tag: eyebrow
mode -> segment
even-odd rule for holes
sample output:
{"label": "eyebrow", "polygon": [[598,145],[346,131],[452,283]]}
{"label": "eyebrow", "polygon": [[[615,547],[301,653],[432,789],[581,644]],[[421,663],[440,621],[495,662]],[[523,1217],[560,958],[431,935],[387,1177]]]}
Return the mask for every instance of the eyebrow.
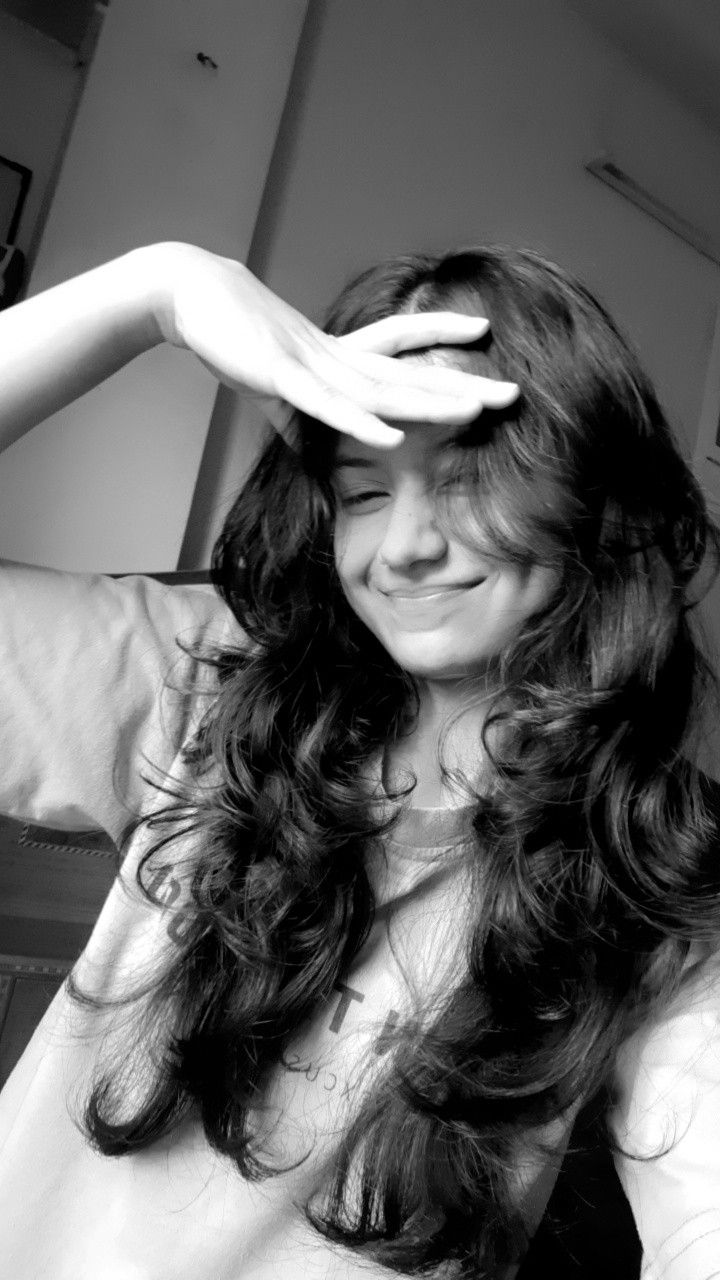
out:
{"label": "eyebrow", "polygon": [[[358,456],[349,456],[341,454],[334,459],[331,470],[347,469],[370,468],[381,464],[381,460],[376,458],[365,458]],[[466,425],[454,435],[430,447],[428,451],[431,455],[436,456],[445,450],[454,446],[468,444],[469,429]]]}
{"label": "eyebrow", "polygon": [[373,459],[364,459],[360,457],[350,457],[342,456],[333,460],[332,470],[356,468],[370,468],[377,465],[377,461]]}

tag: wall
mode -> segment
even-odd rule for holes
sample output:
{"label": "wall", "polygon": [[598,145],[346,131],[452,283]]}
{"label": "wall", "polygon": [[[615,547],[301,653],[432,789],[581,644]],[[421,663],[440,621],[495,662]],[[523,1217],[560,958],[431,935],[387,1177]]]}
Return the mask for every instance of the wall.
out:
{"label": "wall", "polygon": [[31,244],[33,230],[48,187],[52,179],[58,154],[82,79],[82,70],[76,67],[76,57],[71,51],[0,10],[0,154],[33,170],[32,184],[26,202],[17,242],[26,254]]}
{"label": "wall", "polygon": [[[101,31],[31,279],[33,293],[143,243],[171,239],[193,241],[243,260],[248,252],[307,0],[243,0],[202,0],[113,0]],[[217,385],[200,363],[174,349],[160,348],[143,357],[14,444],[4,455],[0,481],[0,544],[4,557],[63,568],[114,571],[173,569],[176,565]],[[216,72],[198,63],[197,52],[205,52],[219,64]]]}
{"label": "wall", "polygon": [[[535,246],[577,272],[598,292],[633,341],[656,384],[687,456],[693,451],[720,287],[720,269],[583,170],[586,159],[608,151],[652,190],[720,238],[720,138],[559,0],[443,0],[363,0],[331,0],[312,4],[303,52],[280,137],[250,263],[278,293],[317,319],[351,273],[384,256],[403,251],[487,240]],[[262,430],[253,412],[225,391],[218,399],[185,546],[184,567],[205,564],[222,517],[247,470]],[[720,643],[720,591],[715,589],[704,612],[716,644]],[[720,759],[720,739],[710,750]]]}
{"label": "wall", "polygon": [[[645,183],[661,182],[663,199],[678,193],[684,210],[699,205],[703,217],[714,207],[717,237],[720,241],[720,139],[559,1],[521,0],[397,0],[333,1],[311,6],[313,36],[276,151],[277,161],[256,238],[253,265],[279,294],[316,318],[350,273],[389,253],[485,240],[536,246],[580,274],[604,299],[637,346],[689,453],[694,441],[720,283],[720,269],[587,173],[583,161],[608,149],[641,170]],[[187,565],[205,562],[222,512],[248,463],[247,433],[256,436],[255,420],[226,395],[218,405],[209,446],[215,458],[213,475],[206,467]]]}
{"label": "wall", "polygon": [[84,45],[88,27],[92,25],[95,11],[104,5],[107,0],[59,0],[17,0],[3,0],[3,8],[18,18],[41,31],[54,40],[59,42],[70,48],[78,50]]}

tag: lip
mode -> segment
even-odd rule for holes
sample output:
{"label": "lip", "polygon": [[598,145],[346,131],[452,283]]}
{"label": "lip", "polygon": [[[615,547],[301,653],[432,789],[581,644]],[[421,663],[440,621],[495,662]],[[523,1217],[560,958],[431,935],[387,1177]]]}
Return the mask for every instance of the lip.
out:
{"label": "lip", "polygon": [[429,584],[421,587],[398,589],[380,592],[391,600],[432,600],[454,595],[481,585],[485,578],[481,578],[467,583],[451,584]]}

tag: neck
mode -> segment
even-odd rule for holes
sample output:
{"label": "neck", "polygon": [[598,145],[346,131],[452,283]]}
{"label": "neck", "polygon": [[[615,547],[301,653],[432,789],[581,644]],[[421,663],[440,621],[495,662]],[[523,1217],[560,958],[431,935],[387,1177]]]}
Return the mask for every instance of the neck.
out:
{"label": "neck", "polygon": [[491,695],[478,692],[477,684],[439,682],[425,683],[420,687],[420,703],[417,721],[405,736],[392,745],[387,753],[385,782],[397,787],[413,773],[418,779],[411,803],[417,807],[449,807],[468,802],[467,792],[443,778],[441,764],[464,775],[473,786],[480,786],[483,770],[483,757],[481,737]]}
{"label": "neck", "polygon": [[429,732],[435,731],[439,737],[447,726],[456,719],[458,723],[469,720],[481,730],[492,695],[485,687],[478,687],[478,681],[448,681],[423,681],[419,687],[419,707],[417,727]]}

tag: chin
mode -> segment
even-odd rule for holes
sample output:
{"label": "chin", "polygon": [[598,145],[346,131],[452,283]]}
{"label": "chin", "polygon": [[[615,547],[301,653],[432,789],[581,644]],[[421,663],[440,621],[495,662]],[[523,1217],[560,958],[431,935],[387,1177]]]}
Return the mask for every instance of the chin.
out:
{"label": "chin", "polygon": [[411,675],[419,679],[439,681],[479,677],[486,671],[487,659],[477,658],[464,662],[458,661],[457,654],[434,654],[428,651],[426,646],[424,652],[396,647],[388,650],[397,664]]}

